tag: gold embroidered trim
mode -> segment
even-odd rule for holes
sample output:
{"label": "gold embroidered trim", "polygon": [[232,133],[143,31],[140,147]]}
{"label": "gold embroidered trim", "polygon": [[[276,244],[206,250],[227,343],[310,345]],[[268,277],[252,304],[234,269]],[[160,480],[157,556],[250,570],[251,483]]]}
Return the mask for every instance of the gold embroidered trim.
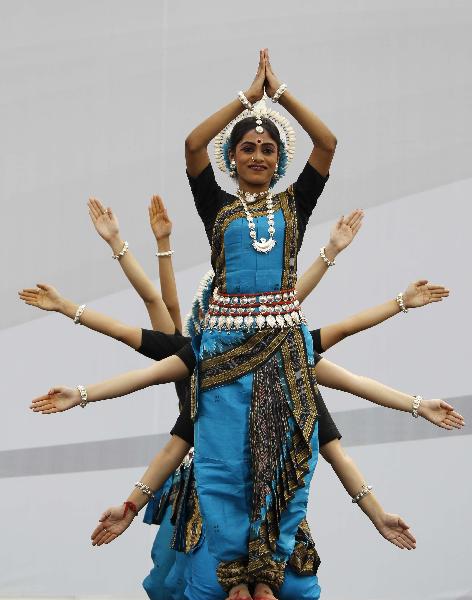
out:
{"label": "gold embroidered trim", "polygon": [[309,526],[305,518],[300,524],[295,539],[296,540],[294,550],[288,562],[288,563],[298,575],[307,576],[312,576],[316,575],[321,562],[313,540]]}
{"label": "gold embroidered trim", "polygon": [[250,337],[247,341],[236,347],[215,357],[211,357],[202,361],[200,367],[200,389],[204,391],[219,386],[227,384],[254,370],[269,359],[278,349],[289,333],[289,328],[280,330],[261,330]]}
{"label": "gold embroidered trim", "polygon": [[216,574],[219,582],[225,591],[229,591],[231,588],[243,583],[248,583],[247,566],[247,560],[243,559],[237,559],[237,560],[226,562],[220,562],[218,565]]}

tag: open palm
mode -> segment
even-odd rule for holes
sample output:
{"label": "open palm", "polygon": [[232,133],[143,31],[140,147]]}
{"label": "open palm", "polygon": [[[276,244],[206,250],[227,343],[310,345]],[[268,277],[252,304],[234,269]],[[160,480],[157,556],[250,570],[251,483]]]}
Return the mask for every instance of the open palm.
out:
{"label": "open palm", "polygon": [[29,407],[35,412],[39,412],[43,414],[49,414],[66,411],[80,404],[80,394],[78,390],[62,386],[52,388],[46,395],[35,398]]}
{"label": "open palm", "polygon": [[168,216],[167,210],[161,197],[155,194],[151,199],[151,203],[149,207],[149,214],[150,224],[156,240],[160,240],[166,237],[169,237],[172,231],[172,223]]}
{"label": "open palm", "polygon": [[37,308],[48,311],[57,311],[60,307],[63,299],[59,292],[52,286],[45,284],[37,284],[37,288],[27,288],[20,291],[19,296],[26,304],[37,307]]}
{"label": "open palm", "polygon": [[91,537],[93,545],[99,546],[103,544],[107,544],[115,539],[129,527],[134,517],[134,513],[130,510],[127,510],[122,506],[111,507],[104,512],[99,520],[99,523],[93,532]]}
{"label": "open palm", "polygon": [[454,408],[443,400],[437,399],[431,400],[422,400],[419,411],[419,414],[427,420],[439,427],[449,430],[455,429],[461,429],[464,425],[464,417],[455,411]]}
{"label": "open palm", "polygon": [[364,213],[361,209],[356,209],[346,217],[341,216],[336,223],[330,233],[330,241],[339,252],[345,249],[352,241],[358,232],[362,224]]}
{"label": "open palm", "polygon": [[105,208],[97,198],[90,198],[88,202],[89,214],[96,230],[103,239],[108,243],[119,234],[119,226],[118,219],[110,208]]}
{"label": "open palm", "polygon": [[431,303],[441,301],[449,296],[449,290],[443,286],[431,284],[426,280],[420,280],[410,284],[404,293],[403,298],[406,308],[412,308],[421,307]]}
{"label": "open palm", "polygon": [[416,548],[416,540],[409,530],[409,527],[400,516],[388,513],[384,513],[375,525],[380,534],[387,540],[401,549],[407,549],[411,550]]}

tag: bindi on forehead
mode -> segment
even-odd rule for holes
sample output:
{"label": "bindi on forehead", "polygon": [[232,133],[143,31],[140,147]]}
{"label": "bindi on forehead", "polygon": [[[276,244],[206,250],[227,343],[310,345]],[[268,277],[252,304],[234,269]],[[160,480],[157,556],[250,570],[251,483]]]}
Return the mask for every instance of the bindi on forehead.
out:
{"label": "bindi on forehead", "polygon": [[249,134],[249,136],[245,137],[240,143],[241,145],[246,144],[254,145],[256,144],[260,145],[264,144],[267,145],[276,146],[275,142],[270,137],[266,138],[260,136],[260,135],[256,137]]}

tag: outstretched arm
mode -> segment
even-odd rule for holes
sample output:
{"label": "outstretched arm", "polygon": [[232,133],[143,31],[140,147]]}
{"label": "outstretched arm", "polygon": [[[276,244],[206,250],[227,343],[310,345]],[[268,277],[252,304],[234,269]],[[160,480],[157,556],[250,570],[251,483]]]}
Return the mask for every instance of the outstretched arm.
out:
{"label": "outstretched arm", "polygon": [[[330,238],[328,243],[325,247],[325,256],[331,263],[335,259],[337,255],[345,249],[352,241],[361,227],[364,214],[362,210],[357,209],[345,218],[341,216],[336,223],[330,233]],[[297,297],[300,303],[311,293],[321,280],[329,268],[327,262],[320,256],[319,256],[298,280],[296,285]]]}
{"label": "outstretched arm", "polygon": [[92,198],[88,202],[89,213],[93,224],[97,232],[109,245],[114,256],[119,256],[118,261],[126,276],[131,284],[142,299],[148,312],[154,330],[158,330],[170,334],[174,333],[174,324],[160,295],[153,284],[129,249],[120,257],[119,253],[124,249],[124,241],[120,234],[118,221],[111,208],[105,209],[98,199]]}
{"label": "outstretched arm", "polygon": [[[416,540],[409,530],[409,526],[397,515],[386,513],[374,494],[370,492],[357,503],[383,537],[400,548],[410,550],[416,548]],[[349,495],[354,498],[365,484],[365,480],[357,466],[351,457],[347,455],[340,441],[336,439],[320,447],[320,452],[327,462],[331,465],[339,480]]]}
{"label": "outstretched arm", "polygon": [[[141,345],[142,339],[142,329],[126,325],[117,320],[86,307],[80,316],[80,324],[122,342],[137,350]],[[66,299],[52,286],[45,284],[37,284],[37,288],[31,288],[25,289],[19,292],[19,297],[27,304],[44,310],[57,312],[66,316],[71,319],[75,319],[79,306],[78,304]]]}
{"label": "outstretched arm", "polygon": [[[406,412],[412,412],[412,404],[415,397],[394,389],[367,377],[356,375],[323,358],[316,364],[315,371],[318,383],[327,387],[347,392],[382,406]],[[433,400],[422,400],[418,414],[439,427],[450,430],[454,428],[460,429],[464,424],[464,418],[452,408],[446,401],[435,399]]]}
{"label": "outstretched arm", "polygon": [[[121,374],[113,378],[99,383],[86,386],[87,401],[92,402],[120,397],[153,385],[178,381],[189,375],[189,370],[183,361],[178,356],[174,355],[155,363],[148,367]],[[81,396],[78,389],[61,386],[50,388],[48,394],[35,398],[30,407],[33,411],[48,414],[65,411],[81,404]]]}
{"label": "outstretched arm", "polygon": [[[196,177],[206,168],[210,161],[208,154],[207,147],[210,142],[226,125],[243,112],[244,108],[239,99],[235,99],[206,119],[193,130],[187,137],[185,143],[185,152],[187,171],[191,177]],[[262,98],[264,91],[265,68],[266,64],[265,53],[263,49],[259,53],[259,64],[255,78],[251,85],[245,93],[249,102],[254,103]]]}
{"label": "outstretched arm", "polygon": [[165,206],[161,197],[156,195],[152,197],[149,209],[149,214],[150,224],[157,243],[158,253],[158,269],[161,288],[162,298],[177,330],[182,332],[182,322],[179,302],[172,260],[172,253],[170,241],[170,237],[172,230],[172,223],[169,218]]}
{"label": "outstretched arm", "polygon": [[[281,95],[279,102],[298,122],[310,137],[314,147],[309,158],[309,163],[323,176],[327,176],[336,149],[337,141],[335,136],[319,117],[303,104],[288,90]],[[272,97],[282,83],[275,74],[270,63],[268,50],[264,49],[264,55],[266,66],[266,73],[265,88],[268,95]]]}
{"label": "outstretched arm", "polygon": [[[131,504],[133,508],[129,509],[126,504],[109,508],[102,515],[97,526],[91,536],[92,544],[99,546],[111,542],[128,528],[139,510],[144,507],[151,498],[136,487],[128,497],[126,502]],[[173,472],[179,467],[191,447],[178,436],[173,435],[167,444],[157,454],[140,480],[144,484],[153,492],[159,489]],[[136,508],[137,513],[132,509]]]}
{"label": "outstretched arm", "polygon": [[[379,305],[368,309],[347,318],[342,321],[321,328],[320,332],[322,348],[326,350],[340,341],[349,336],[377,325],[401,312],[400,304],[394,299]],[[426,280],[420,280],[410,284],[403,294],[403,299],[406,310],[421,307],[434,302],[439,302],[449,296],[449,290],[444,287],[439,285],[431,284]]]}

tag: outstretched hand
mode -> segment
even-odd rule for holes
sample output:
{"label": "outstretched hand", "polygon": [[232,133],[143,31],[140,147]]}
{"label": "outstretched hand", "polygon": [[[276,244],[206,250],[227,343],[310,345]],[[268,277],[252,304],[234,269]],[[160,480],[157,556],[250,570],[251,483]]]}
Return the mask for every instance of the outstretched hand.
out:
{"label": "outstretched hand", "polygon": [[265,90],[268,96],[272,97],[280,86],[282,82],[279,79],[274,72],[270,62],[268,49],[267,48],[263,50],[266,68],[265,69],[265,79],[264,84]]}
{"label": "outstretched hand", "polygon": [[386,513],[384,513],[379,519],[374,522],[375,527],[384,538],[401,549],[406,549],[410,550],[416,548],[416,540],[409,530],[409,527],[401,517],[397,515]]}
{"label": "outstretched hand", "polygon": [[135,515],[132,510],[128,510],[122,505],[120,506],[112,507],[106,510],[99,519],[99,523],[93,532],[91,537],[93,546],[98,546],[109,543],[115,539],[128,528],[133,520]]}
{"label": "outstretched hand", "polygon": [[119,235],[119,224],[117,218],[109,207],[106,209],[97,198],[90,198],[87,204],[89,209],[89,214],[96,230],[101,237],[108,243],[110,243],[112,239]]}
{"label": "outstretched hand", "polygon": [[405,291],[403,295],[404,304],[406,308],[412,308],[421,307],[433,302],[439,302],[448,297],[449,295],[449,290],[442,286],[428,283],[428,280],[420,280],[410,284]]}
{"label": "outstretched hand", "polygon": [[464,417],[455,411],[454,408],[443,400],[437,399],[431,400],[422,400],[418,413],[427,420],[439,427],[449,430],[455,429],[461,429],[465,424]]}
{"label": "outstretched hand", "polygon": [[167,210],[161,197],[157,195],[153,195],[149,208],[149,214],[150,224],[156,240],[160,240],[164,238],[169,237],[172,231],[172,223],[168,216]]}
{"label": "outstretched hand", "polygon": [[330,242],[339,253],[346,248],[352,241],[358,232],[362,224],[364,213],[362,209],[356,209],[346,217],[341,216],[336,223],[330,233]]}
{"label": "outstretched hand", "polygon": [[48,311],[58,311],[60,310],[63,299],[59,292],[53,287],[46,284],[40,284],[38,283],[36,288],[27,288],[18,292],[20,299],[30,306],[34,306],[40,309]]}
{"label": "outstretched hand", "polygon": [[80,404],[81,398],[78,390],[62,386],[58,386],[50,389],[48,394],[35,398],[29,407],[35,412],[39,412],[43,414],[49,414],[66,411]]}
{"label": "outstretched hand", "polygon": [[259,101],[264,95],[264,84],[266,76],[266,67],[265,50],[259,50],[259,62],[256,74],[254,80],[245,94],[248,100],[252,103]]}

